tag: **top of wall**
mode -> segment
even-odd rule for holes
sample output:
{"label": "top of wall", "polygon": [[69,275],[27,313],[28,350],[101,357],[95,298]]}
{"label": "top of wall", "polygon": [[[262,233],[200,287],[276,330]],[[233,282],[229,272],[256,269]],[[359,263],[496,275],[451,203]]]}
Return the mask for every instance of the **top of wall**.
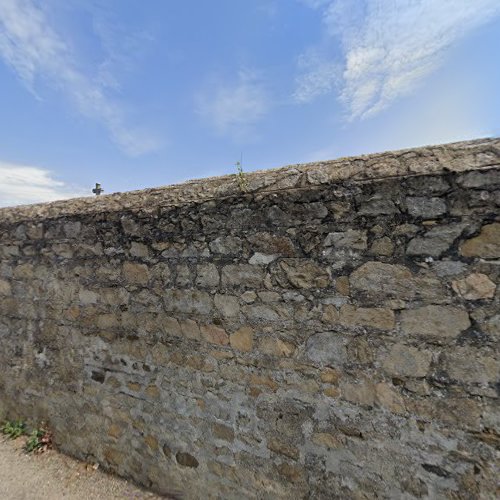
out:
{"label": "top of wall", "polygon": [[[310,188],[316,185],[332,184],[344,181],[360,182],[392,177],[400,177],[484,169],[500,166],[500,138],[489,138],[462,142],[344,158],[334,160],[292,165],[275,169],[244,173],[246,192],[251,193]],[[241,195],[242,191],[237,176],[232,175],[194,180],[175,185],[107,195],[96,197],[85,197],[53,202],[0,209],[0,222],[12,223],[27,220],[46,219],[94,213],[126,211],[133,211],[146,214],[154,211],[160,206],[180,205],[205,201],[216,198]]]}

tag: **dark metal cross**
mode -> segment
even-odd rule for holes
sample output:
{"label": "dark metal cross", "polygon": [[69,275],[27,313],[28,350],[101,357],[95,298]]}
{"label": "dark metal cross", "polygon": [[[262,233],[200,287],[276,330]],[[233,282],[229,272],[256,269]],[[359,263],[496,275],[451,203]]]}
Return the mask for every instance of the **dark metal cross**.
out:
{"label": "dark metal cross", "polygon": [[104,191],[101,187],[101,184],[97,183],[96,182],[95,188],[91,190],[95,195],[99,195]]}

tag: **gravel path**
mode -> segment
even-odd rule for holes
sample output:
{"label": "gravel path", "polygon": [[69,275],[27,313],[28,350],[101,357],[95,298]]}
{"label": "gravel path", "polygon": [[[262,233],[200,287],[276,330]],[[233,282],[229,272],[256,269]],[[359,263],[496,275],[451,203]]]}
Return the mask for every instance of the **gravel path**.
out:
{"label": "gravel path", "polygon": [[91,465],[80,462],[53,450],[40,454],[25,454],[22,448],[26,439],[7,440],[0,436],[0,499],[5,500],[100,500],[119,499],[150,500],[163,498],[151,493],[140,489],[128,482],[99,470],[95,470]]}

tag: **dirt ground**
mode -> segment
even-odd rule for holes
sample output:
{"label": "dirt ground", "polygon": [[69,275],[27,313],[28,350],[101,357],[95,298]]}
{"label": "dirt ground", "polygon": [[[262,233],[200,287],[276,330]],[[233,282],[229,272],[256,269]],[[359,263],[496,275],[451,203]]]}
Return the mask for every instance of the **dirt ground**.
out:
{"label": "dirt ground", "polygon": [[26,439],[7,440],[2,436],[0,440],[0,499],[5,500],[95,500],[123,499],[134,500],[150,500],[164,498],[138,488],[134,485],[124,480],[95,468],[90,464],[86,464],[52,450],[39,454],[26,454],[22,448]]}

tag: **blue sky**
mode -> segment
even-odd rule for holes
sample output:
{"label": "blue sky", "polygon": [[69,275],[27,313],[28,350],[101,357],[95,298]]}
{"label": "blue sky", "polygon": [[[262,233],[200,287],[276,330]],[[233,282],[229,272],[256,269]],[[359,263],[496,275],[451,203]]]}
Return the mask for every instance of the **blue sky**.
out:
{"label": "blue sky", "polygon": [[233,173],[242,152],[245,171],[343,156],[489,136],[500,135],[500,0],[0,0],[0,207],[90,194],[94,182],[100,182],[108,193],[170,184],[193,178]]}

